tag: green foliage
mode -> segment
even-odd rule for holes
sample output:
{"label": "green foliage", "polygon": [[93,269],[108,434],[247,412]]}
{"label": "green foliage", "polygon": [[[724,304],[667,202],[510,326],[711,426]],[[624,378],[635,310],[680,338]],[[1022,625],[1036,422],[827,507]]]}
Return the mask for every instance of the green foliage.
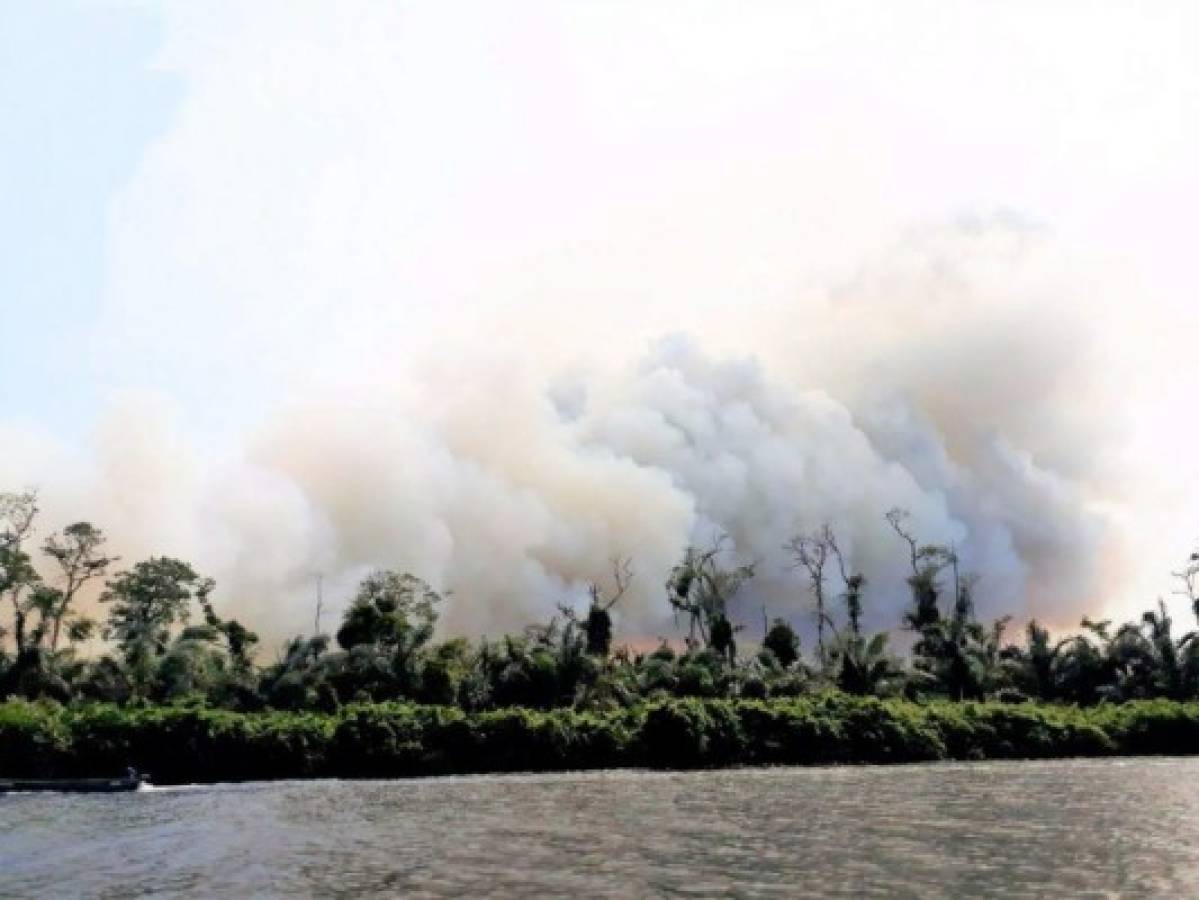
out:
{"label": "green foliage", "polygon": [[13,700],[0,704],[0,777],[77,775],[116,771],[132,764],[161,783],[295,777],[388,777],[454,773],[640,766],[688,768],[743,764],[890,763],[945,759],[1038,758],[1141,753],[1199,754],[1199,705],[1159,699],[1093,707],[941,701],[923,704],[831,692],[781,700],[670,699],[608,712],[515,708],[469,713],[457,708],[394,703],[347,706],[336,712],[236,712],[193,706],[62,705]]}
{"label": "green foliage", "polygon": [[639,736],[640,752],[643,760],[652,765],[674,768],[684,768],[730,764],[741,760],[745,747],[745,737],[733,702],[690,699],[653,704],[647,710]]}
{"label": "green foliage", "polygon": [[203,698],[213,694],[227,673],[225,660],[215,645],[216,635],[211,629],[188,628],[162,656],[157,665],[152,690],[154,698],[166,702],[191,696]]}
{"label": "green foliage", "polygon": [[169,645],[172,625],[188,619],[192,600],[206,595],[212,588],[211,581],[201,578],[190,565],[180,560],[166,557],[155,557],[136,564],[132,569],[118,573],[107,585],[99,601],[111,604],[104,632],[105,638],[115,640],[127,664],[138,694],[149,690],[156,658],[165,653]]}
{"label": "green foliage", "polygon": [[365,644],[377,645],[407,654],[431,640],[437,615],[435,608],[442,598],[424,582],[409,574],[390,571],[377,571],[367,576],[362,582],[337,634],[337,643],[346,650]]}
{"label": "green foliage", "polygon": [[730,664],[735,663],[736,651],[733,625],[726,616],[719,614],[714,614],[710,621],[710,645],[718,654],[727,659]]}
{"label": "green foliage", "polygon": [[763,646],[772,652],[775,658],[783,668],[791,667],[799,658],[800,646],[799,637],[789,623],[782,619],[775,619],[764,637]]}
{"label": "green foliage", "polygon": [[444,643],[434,648],[425,656],[421,672],[418,699],[424,703],[449,706],[461,703],[460,691],[472,667],[471,648],[465,639],[456,639]]}
{"label": "green foliage", "polygon": [[11,700],[0,705],[0,776],[15,777],[33,777],[48,776],[62,770],[68,759],[73,745],[72,735],[64,719],[62,709],[56,705],[43,702],[33,703],[22,700]]}
{"label": "green foliage", "polygon": [[29,615],[33,611],[29,599],[30,592],[38,586],[40,579],[30,555],[24,548],[24,543],[32,530],[38,511],[36,492],[0,493],[0,601],[11,610],[12,636],[17,656],[6,672],[6,684],[0,685],[0,689],[11,690],[11,683],[20,677],[21,671],[27,664],[26,653],[31,642],[28,630]]}
{"label": "green foliage", "polygon": [[695,643],[697,634],[705,645],[716,648],[716,641],[721,642],[717,652],[727,655],[735,652],[732,634],[735,629],[729,618],[729,603],[739,591],[754,575],[754,565],[744,564],[728,568],[720,561],[725,550],[723,537],[709,549],[703,552],[692,546],[686,550],[682,561],[674,567],[667,582],[667,599],[675,611],[685,613],[689,622],[689,642]]}
{"label": "green foliage", "polygon": [[858,695],[886,695],[896,692],[905,675],[899,660],[892,656],[887,649],[887,635],[881,632],[868,639],[851,632],[839,638],[834,646],[831,655],[837,687],[848,693]]}
{"label": "green foliage", "polygon": [[610,613],[605,609],[593,603],[589,610],[585,625],[587,652],[593,655],[607,656],[611,649],[612,637],[612,621]]}
{"label": "green foliage", "polygon": [[63,587],[54,589],[52,601],[42,615],[41,636],[45,638],[51,649],[57,649],[64,624],[68,625],[68,637],[73,641],[85,640],[90,634],[90,623],[79,619],[72,605],[80,588],[90,581],[103,576],[116,558],[105,555],[103,549],[106,539],[102,531],[89,522],[75,522],[65,527],[59,535],[52,534],[43,542],[42,551],[56,565]]}
{"label": "green foliage", "polygon": [[[37,509],[35,494],[0,494],[0,696],[9,702],[0,725],[0,761],[16,772],[141,764],[165,778],[252,777],[280,774],[386,775],[604,765],[708,766],[740,762],[845,762],[1137,752],[1189,752],[1199,741],[1199,630],[1178,635],[1163,603],[1123,626],[1083,619],[1080,633],[1056,640],[1034,620],[1019,644],[1005,641],[1006,617],[986,626],[974,616],[972,575],[962,571],[955,548],[918,542],[902,509],[886,516],[907,549],[911,602],[904,619],[914,641],[906,661],[889,651],[887,634],[862,631],[867,579],[853,571],[830,526],[788,545],[808,579],[817,613],[817,651],[805,661],[797,633],[784,619],[773,620],[760,647],[739,657],[734,601],[755,572],[752,565],[728,563],[723,538],[707,550],[688,549],[666,583],[670,608],[687,616],[685,639],[641,655],[613,643],[612,610],[634,576],[629,559],[616,558],[606,588],[592,583],[586,617],[565,604],[551,620],[493,640],[433,642],[440,594],[414,575],[381,569],[364,578],[334,636],[295,637],[265,666],[255,658],[259,637],[237,621],[219,616],[212,600],[216,585],[182,560],[154,556],[108,578],[104,588],[106,652],[85,656],[77,645],[97,629],[72,606],[81,584],[103,577],[115,559],[105,555],[103,532],[88,523],[74,523],[42,542],[44,581],[29,551]],[[1198,553],[1176,575],[1199,616]],[[826,605],[826,569],[840,576],[842,610]]]}

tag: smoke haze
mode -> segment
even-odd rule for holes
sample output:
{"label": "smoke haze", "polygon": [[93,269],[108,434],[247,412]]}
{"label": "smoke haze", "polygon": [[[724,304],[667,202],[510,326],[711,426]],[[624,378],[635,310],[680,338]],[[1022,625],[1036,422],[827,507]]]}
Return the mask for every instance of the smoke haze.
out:
{"label": "smoke haze", "polygon": [[1196,379],[1183,360],[1199,324],[1179,238],[1199,197],[1192,166],[1199,81],[1184,22],[1151,22],[1128,9],[1095,11],[1081,40],[1073,18],[981,7],[956,12],[879,4],[862,17],[837,4],[740,10],[715,4],[697,18],[683,4],[449,5],[170,4],[152,18],[158,37],[140,75],[179,98],[103,205],[103,283],[71,371],[87,415],[58,414],[56,396],[35,401],[37,415],[0,417],[0,488],[40,487],[46,529],[85,517],[104,528],[127,563],[152,553],[184,557],[218,580],[218,604],[274,641],[312,628],[315,575],[322,573],[332,620],[361,576],[376,566],[408,570],[451,594],[441,622],[445,633],[497,633],[545,616],[607,575],[612,555],[632,556],[637,575],[616,622],[626,637],[672,632],[662,582],[687,545],[729,535],[729,558],[759,564],[735,611],[756,627],[762,610],[810,625],[802,584],[781,547],[791,535],[829,522],[869,581],[867,625],[893,627],[905,602],[905,550],[882,517],[893,505],[909,509],[921,540],[954,544],[979,581],[979,611],[1073,626],[1082,614],[1138,608],[1192,543],[1199,468],[1170,430]]}
{"label": "smoke haze", "polygon": [[635,357],[594,369],[547,373],[514,353],[459,346],[446,357],[395,369],[395,384],[300,397],[216,463],[188,442],[185,422],[163,403],[132,396],[104,418],[90,451],[75,463],[34,444],[23,466],[9,467],[7,483],[40,483],[51,519],[84,514],[106,525],[126,559],[149,553],[179,553],[217,577],[226,606],[275,638],[311,627],[314,575],[323,572],[335,612],[360,576],[380,565],[413,571],[451,595],[444,624],[449,632],[496,633],[550,615],[559,602],[582,600],[587,583],[606,579],[611,556],[632,556],[638,576],[620,611],[620,626],[631,635],[666,634],[672,629],[661,585],[687,545],[729,537],[729,560],[755,560],[760,574],[739,600],[740,613],[756,622],[761,609],[807,623],[803,586],[782,546],[794,533],[833,523],[850,558],[872,581],[870,624],[893,625],[904,603],[905,551],[882,517],[894,505],[910,510],[921,539],[957,545],[967,568],[980,573],[980,613],[1042,616],[1066,624],[1092,609],[1101,592],[1112,525],[1091,503],[1093,429],[1073,407],[1091,369],[1086,322],[1046,303],[1046,284],[1021,285],[1033,248],[1026,233],[1000,221],[983,227],[938,229],[902,251],[925,260],[913,273],[896,260],[779,315],[771,367],[758,355],[718,356],[684,333],[664,336]]}

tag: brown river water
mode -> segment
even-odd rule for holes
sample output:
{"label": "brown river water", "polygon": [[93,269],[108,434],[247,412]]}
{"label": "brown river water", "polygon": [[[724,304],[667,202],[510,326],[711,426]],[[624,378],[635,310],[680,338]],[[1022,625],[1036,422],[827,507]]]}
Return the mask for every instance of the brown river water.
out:
{"label": "brown river water", "polygon": [[944,764],[885,767],[790,768],[681,773],[616,772],[439,778],[426,780],[277,782],[163,788],[122,795],[0,795],[0,897],[284,897],[288,896],[519,897],[1107,897],[1116,896],[1199,897],[1199,759],[1152,759]]}

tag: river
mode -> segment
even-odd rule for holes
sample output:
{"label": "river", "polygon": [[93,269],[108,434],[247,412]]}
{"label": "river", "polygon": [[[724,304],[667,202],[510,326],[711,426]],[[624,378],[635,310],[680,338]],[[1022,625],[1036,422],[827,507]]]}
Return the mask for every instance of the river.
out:
{"label": "river", "polygon": [[1199,896],[1199,759],[1152,759],[941,764],[888,767],[791,768],[681,773],[614,772],[412,780],[284,782],[158,788],[125,795],[0,795],[0,897],[35,897],[507,896],[968,897]]}

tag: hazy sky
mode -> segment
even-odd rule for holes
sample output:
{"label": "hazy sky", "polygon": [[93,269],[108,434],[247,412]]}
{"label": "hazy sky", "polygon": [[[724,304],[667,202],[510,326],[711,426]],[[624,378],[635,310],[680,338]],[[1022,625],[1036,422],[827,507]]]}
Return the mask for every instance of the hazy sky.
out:
{"label": "hazy sky", "polygon": [[[895,396],[926,416],[952,461],[970,434],[991,428],[1029,467],[1062,479],[1075,503],[1107,517],[1116,536],[1094,545],[1095,560],[1120,554],[1119,577],[1097,576],[1093,604],[1127,611],[1170,588],[1164,571],[1199,539],[1199,456],[1195,455],[1199,297],[1193,216],[1199,207],[1199,12],[1193,3],[393,3],[45,3],[0,4],[0,477],[53,490],[52,460],[77,501],[119,533],[121,520],[93,485],[126,479],[160,498],[125,506],[124,519],[151,521],[166,502],[208,503],[178,486],[246,462],[265,468],[278,416],[317,401],[340,411],[420,405],[449,451],[539,497],[560,491],[523,482],[510,462],[481,461],[440,417],[443,385],[523,378],[566,396],[575,382],[636,365],[656,338],[681,334],[710,359],[752,359],[773,391],[824,391],[858,416],[879,408],[879,379],[896,377]],[[321,513],[312,533],[339,526],[310,483],[281,464]],[[181,551],[141,537],[129,545],[158,552],[194,551],[195,522],[177,527]],[[335,420],[316,417],[288,432],[291,444]],[[154,450],[127,447],[128,431],[159,434]],[[604,421],[604,446],[637,455]],[[525,548],[547,571],[574,577]],[[882,425],[863,426],[882,448]],[[386,562],[365,550],[352,563]]]}

